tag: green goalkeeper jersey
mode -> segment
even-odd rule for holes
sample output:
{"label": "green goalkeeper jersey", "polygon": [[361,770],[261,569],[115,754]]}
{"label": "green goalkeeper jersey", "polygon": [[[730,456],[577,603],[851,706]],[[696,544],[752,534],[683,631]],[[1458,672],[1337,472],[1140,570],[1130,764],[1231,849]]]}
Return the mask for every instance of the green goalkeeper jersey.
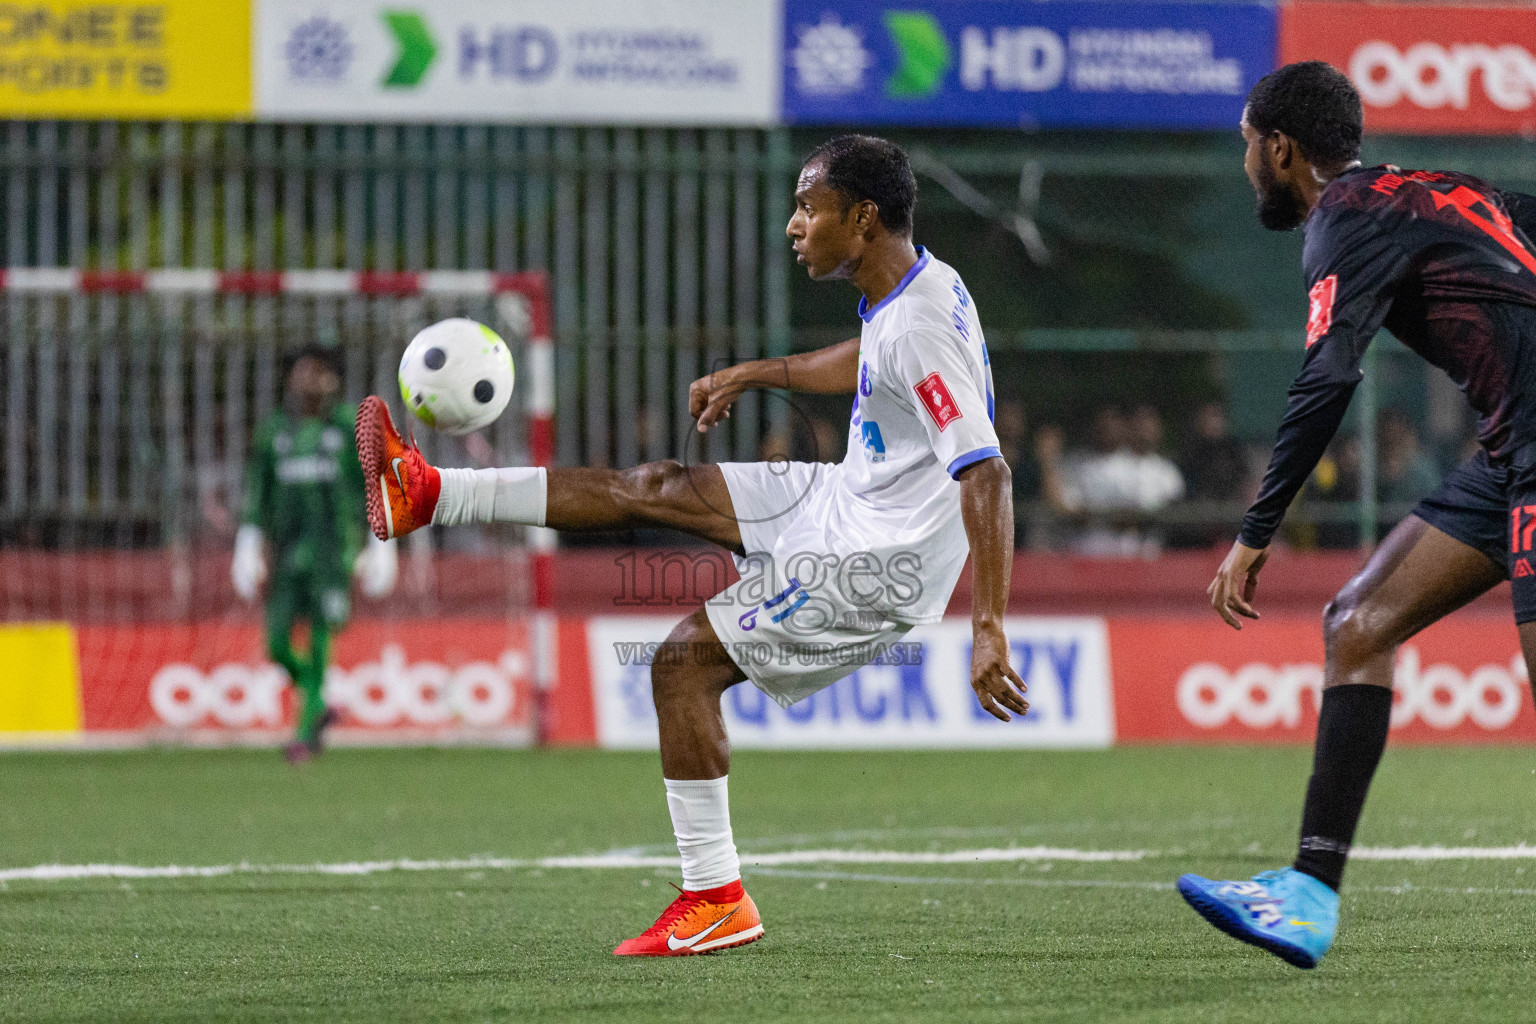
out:
{"label": "green goalkeeper jersey", "polygon": [[345,578],[365,540],[364,484],[353,432],[355,408],[339,404],[325,417],[296,418],[279,409],[257,429],[247,476],[247,498],[242,522],[260,527],[269,543],[275,577],[340,575]]}

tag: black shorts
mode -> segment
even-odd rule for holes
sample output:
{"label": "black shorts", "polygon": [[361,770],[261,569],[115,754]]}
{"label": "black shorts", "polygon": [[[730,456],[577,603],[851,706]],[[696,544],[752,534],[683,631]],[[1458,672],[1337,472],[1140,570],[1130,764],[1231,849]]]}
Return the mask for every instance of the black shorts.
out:
{"label": "black shorts", "polygon": [[1479,550],[1504,569],[1511,582],[1516,624],[1536,621],[1536,446],[1526,446],[1507,456],[1492,460],[1483,449],[1451,472],[1436,490],[1419,504],[1413,514],[1457,540]]}

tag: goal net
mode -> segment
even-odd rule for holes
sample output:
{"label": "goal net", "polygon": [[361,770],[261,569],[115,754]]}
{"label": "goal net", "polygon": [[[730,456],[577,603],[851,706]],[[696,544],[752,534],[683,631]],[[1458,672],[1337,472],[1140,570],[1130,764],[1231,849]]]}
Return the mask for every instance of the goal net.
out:
{"label": "goal net", "polygon": [[[0,435],[0,645],[30,677],[32,697],[0,715],[0,734],[33,739],[68,736],[100,744],[152,742],[268,743],[291,731],[295,706],[285,673],[268,659],[261,598],[246,604],[233,592],[231,562],[255,428],[283,403],[284,354],[311,343],[335,348],[344,367],[342,401],[353,405],[369,392],[385,397],[401,430],[409,428],[396,383],[397,359],[415,332],[435,320],[464,315],[495,327],[513,350],[519,379],[508,411],[488,429],[461,439],[421,428],[415,437],[434,465],[540,464],[548,460],[548,382],[529,379],[548,374],[548,305],[543,276],[466,273],[378,275],[312,271],[258,275],[179,270],[129,274],[11,270],[0,276]],[[374,601],[353,587],[349,625],[334,639],[327,700],[340,714],[337,742],[531,742],[537,733],[534,633],[548,626],[535,611],[535,532],[500,526],[416,533],[398,544],[399,577],[391,596]]]}

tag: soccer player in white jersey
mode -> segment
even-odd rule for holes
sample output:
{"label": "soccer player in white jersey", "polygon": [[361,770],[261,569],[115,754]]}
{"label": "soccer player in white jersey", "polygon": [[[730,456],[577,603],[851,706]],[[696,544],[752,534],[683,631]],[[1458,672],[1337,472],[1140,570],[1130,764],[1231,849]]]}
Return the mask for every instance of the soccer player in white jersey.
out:
{"label": "soccer player in white jersey", "polygon": [[675,627],[651,671],[666,796],[682,861],[683,890],[652,927],[614,949],[617,955],[684,955],[743,945],[764,934],[760,914],[742,886],[726,798],[729,749],[720,703],[726,689],[748,679],[783,706],[804,698],[890,650],[915,625],[940,619],[969,552],[974,560],[972,686],[982,707],[1003,721],[1027,711],[1023,682],[1010,665],[1002,621],[1009,587],[1013,533],[1010,476],[992,426],[993,392],[988,356],[974,304],[956,272],[911,241],[916,182],[903,150],[886,140],[855,135],[836,138],[815,149],[803,165],[786,234],[813,280],[849,279],[859,290],[862,336],[821,350],[732,366],[693,383],[688,400],[700,432],[723,420],[735,399],[751,388],[781,388],[819,394],[854,394],[847,455],[841,464],[774,462],[687,466],[669,460],[622,470],[583,468],[436,469],[397,435],[382,399],[369,397],[359,412],[357,428],[371,527],[383,539],[431,524],[501,521],[578,531],[660,526],[686,531],[732,550],[743,577]]}

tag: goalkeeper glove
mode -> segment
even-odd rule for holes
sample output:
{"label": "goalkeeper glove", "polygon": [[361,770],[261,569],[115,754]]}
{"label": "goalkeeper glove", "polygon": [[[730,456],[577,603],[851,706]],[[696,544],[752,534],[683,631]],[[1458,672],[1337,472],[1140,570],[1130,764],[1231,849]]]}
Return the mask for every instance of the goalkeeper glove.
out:
{"label": "goalkeeper glove", "polygon": [[398,564],[397,547],[394,541],[382,541],[370,534],[367,545],[355,560],[353,572],[360,582],[363,594],[369,598],[382,598],[393,591],[398,577]]}
{"label": "goalkeeper glove", "polygon": [[234,556],[231,568],[231,576],[235,591],[240,598],[248,602],[256,599],[261,583],[266,579],[267,569],[263,549],[263,536],[260,528],[251,524],[241,526],[236,536]]}

